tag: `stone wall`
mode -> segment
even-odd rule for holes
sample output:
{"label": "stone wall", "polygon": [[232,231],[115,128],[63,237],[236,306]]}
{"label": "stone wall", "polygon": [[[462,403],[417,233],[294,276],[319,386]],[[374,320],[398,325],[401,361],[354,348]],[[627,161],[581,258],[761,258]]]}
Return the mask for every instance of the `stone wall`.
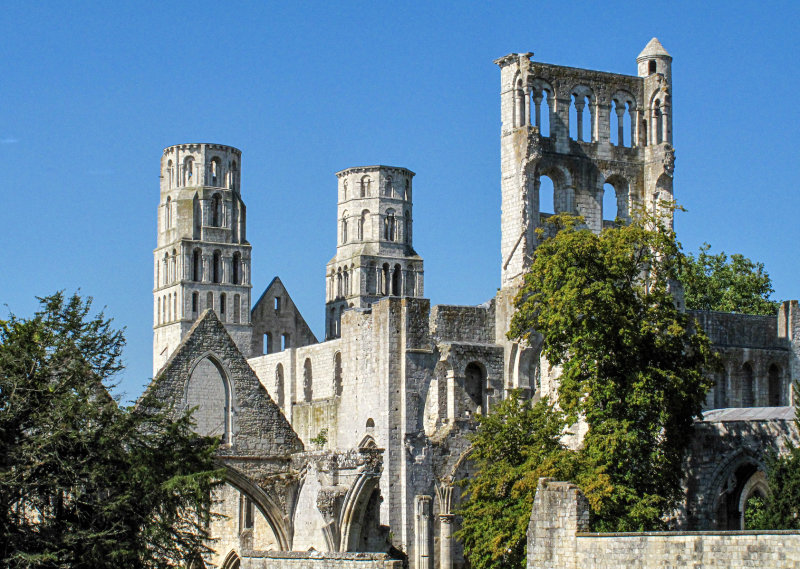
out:
{"label": "stone wall", "polygon": [[672,567],[718,567],[737,568],[752,567],[793,568],[800,567],[800,531],[716,532],[654,532],[632,533],[587,533],[589,517],[588,502],[577,487],[569,483],[540,479],[528,529],[528,548],[527,565],[529,569],[547,568],[570,569],[616,569],[623,566],[628,569]]}
{"label": "stone wall", "polygon": [[430,319],[430,335],[440,341],[482,343],[495,343],[495,329],[494,301],[486,305],[472,306],[437,305],[432,308]]}
{"label": "stone wall", "polygon": [[324,553],[316,551],[300,552],[265,552],[243,551],[240,564],[241,569],[309,569],[315,566],[327,569],[402,569],[403,561],[391,557],[387,554],[379,553]]}

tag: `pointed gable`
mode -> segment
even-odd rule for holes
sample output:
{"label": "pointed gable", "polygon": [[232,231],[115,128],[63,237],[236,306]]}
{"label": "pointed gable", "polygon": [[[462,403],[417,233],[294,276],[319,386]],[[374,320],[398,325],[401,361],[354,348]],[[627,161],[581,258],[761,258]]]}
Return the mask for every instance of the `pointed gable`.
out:
{"label": "pointed gable", "polygon": [[284,456],[304,450],[302,443],[278,407],[273,401],[220,321],[212,310],[206,310],[198,319],[156,377],[147,388],[147,392],[154,392],[159,400],[173,403],[178,410],[197,407],[194,416],[198,433],[222,436],[223,446],[220,451],[227,456]]}
{"label": "pointed gable", "polygon": [[297,308],[280,278],[276,276],[271,282],[254,306],[251,315],[251,322],[253,331],[251,353],[253,357],[269,353],[276,353],[287,347],[296,348],[318,343],[317,339]]}

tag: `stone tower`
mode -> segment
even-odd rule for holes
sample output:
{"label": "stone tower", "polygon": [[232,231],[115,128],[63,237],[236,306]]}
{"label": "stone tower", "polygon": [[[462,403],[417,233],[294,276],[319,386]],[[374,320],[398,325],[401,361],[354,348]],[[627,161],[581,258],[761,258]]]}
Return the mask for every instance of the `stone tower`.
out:
{"label": "stone tower", "polygon": [[[615,217],[603,211],[603,193],[614,191],[617,217],[626,219],[637,206],[656,207],[661,199],[671,200],[674,157],[672,146],[671,87],[671,57],[654,37],[638,57],[638,77],[532,62],[532,53],[511,54],[494,61],[501,69],[501,182],[502,192],[501,287],[516,288],[528,266],[537,243],[535,231],[550,214],[564,212],[582,215],[592,230],[600,231],[605,223],[613,223]],[[542,208],[541,179],[544,175],[550,179],[553,187],[552,210]]]}
{"label": "stone tower", "polygon": [[250,310],[251,283],[250,278],[251,247],[246,240],[246,215],[240,192],[241,151],[232,147],[213,144],[183,144],[166,148],[162,155],[157,247],[154,251],[154,322],[153,361],[154,375],[161,368],[186,333],[205,309],[213,309],[243,353],[249,356],[251,341]]}
{"label": "stone tower", "polygon": [[326,339],[340,337],[341,312],[350,307],[367,308],[375,301],[385,296],[406,297],[422,297],[424,293],[423,282],[423,259],[413,250],[412,207],[412,180],[414,173],[404,168],[384,166],[351,167],[338,173],[337,244],[336,256],[327,264],[326,279]]}
{"label": "stone tower", "polygon": [[[588,227],[597,232],[619,219],[623,221],[643,207],[654,211],[663,200],[672,201],[674,154],[672,143],[671,88],[671,57],[654,37],[637,58],[638,74],[633,76],[540,63],[532,60],[533,53],[510,54],[495,61],[501,72],[501,287],[496,299],[496,331],[508,331],[513,311],[513,302],[538,242],[537,230],[552,214],[564,212],[583,216]],[[533,390],[536,382],[543,388],[550,380],[543,370],[539,378],[531,371],[539,360],[537,339],[519,344],[497,335],[505,350],[505,385]],[[551,194],[545,195],[541,181],[546,176],[552,184]],[[614,192],[605,202],[616,211],[603,211],[605,192]],[[549,369],[539,361],[540,370]]]}

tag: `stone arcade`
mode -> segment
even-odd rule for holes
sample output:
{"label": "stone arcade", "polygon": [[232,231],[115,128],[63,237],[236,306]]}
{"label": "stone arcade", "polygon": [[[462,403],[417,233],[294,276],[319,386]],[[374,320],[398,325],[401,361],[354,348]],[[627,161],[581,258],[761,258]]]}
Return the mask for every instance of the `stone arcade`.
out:
{"label": "stone arcade", "polygon": [[[581,214],[595,232],[613,222],[614,212],[603,212],[603,192],[614,191],[618,217],[626,218],[635,206],[652,208],[673,194],[671,57],[654,37],[637,58],[638,75],[632,76],[536,63],[529,52],[498,58],[501,82],[502,288],[482,306],[431,305],[424,296],[422,259],[413,248],[412,171],[386,166],[353,167],[337,172],[338,224],[336,253],[326,267],[326,341],[318,342],[277,276],[251,310],[250,247],[246,239],[246,211],[240,185],[241,151],[218,144],[185,144],[168,147],[162,155],[157,247],[154,252],[154,380],[148,388],[187,407],[197,407],[197,429],[223,438],[220,460],[227,469],[227,483],[218,494],[218,510],[228,517],[213,524],[216,554],[195,566],[300,568],[313,563],[342,568],[399,568],[405,556],[411,569],[452,569],[465,566],[462,548],[452,536],[460,521],[453,513],[461,492],[452,484],[470,473],[468,434],[475,428],[474,414],[485,413],[512,388],[521,388],[531,396],[555,390],[555,375],[536,347],[506,340],[513,299],[536,246],[535,230],[548,215],[563,211]],[[777,318],[710,313],[695,313],[726,362],[708,399],[686,472],[686,500],[678,521],[685,530],[740,529],[743,506],[750,495],[765,492],[763,454],[791,431],[791,384],[800,374],[800,310],[793,300],[783,304]],[[553,181],[552,211],[540,188],[542,175]]]}

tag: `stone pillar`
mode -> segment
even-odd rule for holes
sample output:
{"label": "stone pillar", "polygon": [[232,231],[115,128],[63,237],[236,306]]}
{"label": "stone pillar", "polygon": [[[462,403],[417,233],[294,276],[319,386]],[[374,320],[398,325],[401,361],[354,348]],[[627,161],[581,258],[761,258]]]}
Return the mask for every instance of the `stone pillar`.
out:
{"label": "stone pillar", "polygon": [[576,97],[575,102],[577,120],[576,121],[576,141],[583,141],[583,110],[585,106],[585,101]]}
{"label": "stone pillar", "polygon": [[524,89],[524,95],[525,121],[524,125],[531,125],[531,112],[530,104],[531,100],[530,93],[530,88],[526,85]]}
{"label": "stone pillar", "polygon": [[452,569],[453,562],[452,557],[451,543],[452,539],[452,528],[454,515],[450,514],[443,514],[439,516],[440,520],[440,569]]}
{"label": "stone pillar", "polygon": [[431,497],[426,495],[417,495],[415,498],[415,565],[414,569],[432,569],[432,559],[430,527],[431,507]]}

